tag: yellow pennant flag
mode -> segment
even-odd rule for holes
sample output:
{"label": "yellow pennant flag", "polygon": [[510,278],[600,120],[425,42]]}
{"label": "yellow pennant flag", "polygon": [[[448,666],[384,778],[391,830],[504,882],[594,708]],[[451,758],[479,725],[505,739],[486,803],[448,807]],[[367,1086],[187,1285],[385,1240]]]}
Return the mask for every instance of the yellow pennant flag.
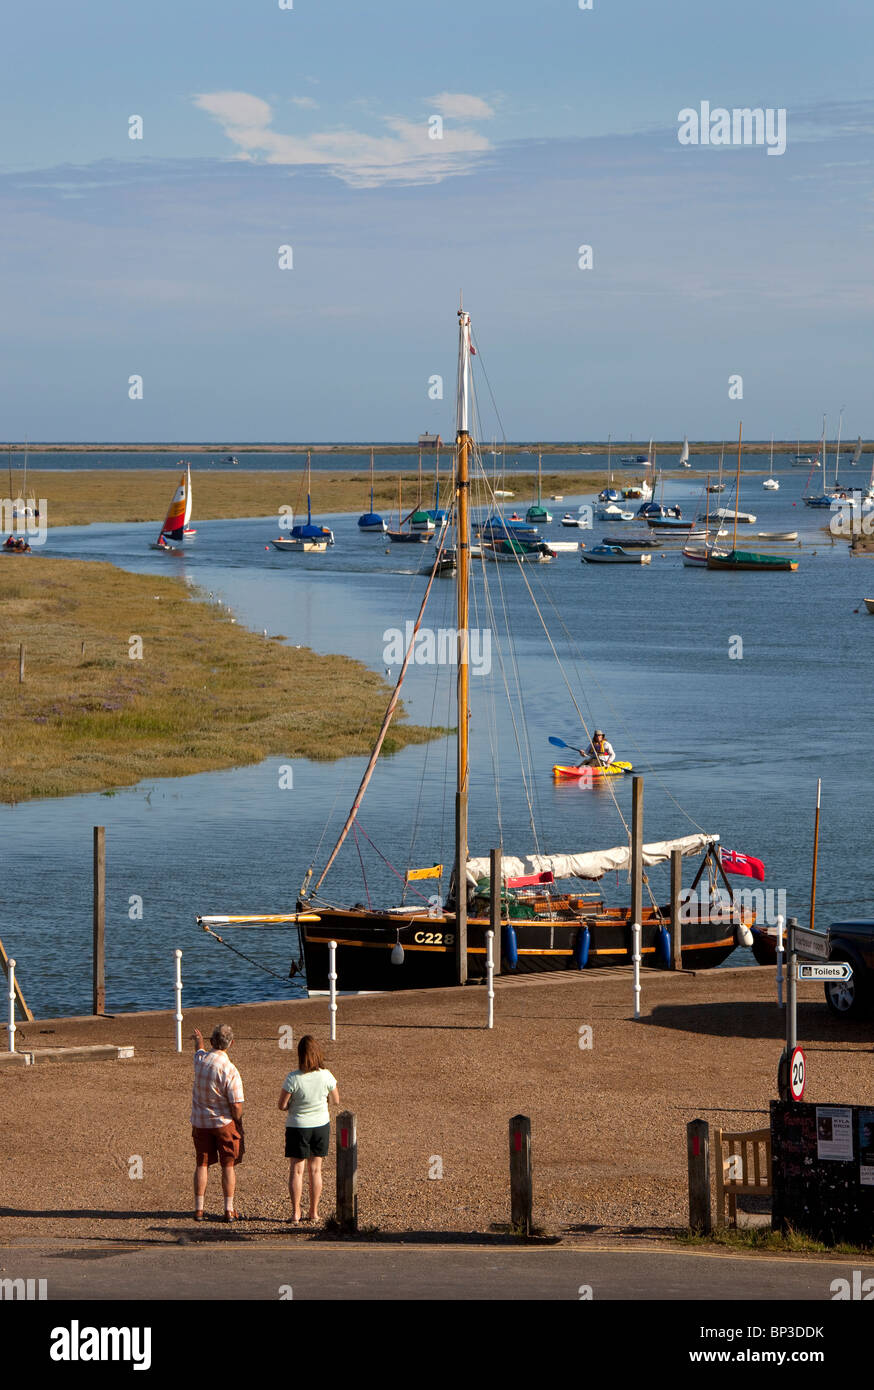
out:
{"label": "yellow pennant flag", "polygon": [[408,882],[442,877],[443,869],[443,865],[435,865],[430,868],[419,869],[415,870],[408,870],[406,876],[406,881]]}

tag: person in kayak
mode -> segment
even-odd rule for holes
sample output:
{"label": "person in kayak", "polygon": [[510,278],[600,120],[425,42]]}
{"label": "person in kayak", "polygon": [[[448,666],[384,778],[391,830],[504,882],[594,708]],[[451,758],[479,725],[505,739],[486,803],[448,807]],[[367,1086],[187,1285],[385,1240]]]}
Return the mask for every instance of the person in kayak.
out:
{"label": "person in kayak", "polygon": [[596,729],[582,762],[578,766],[582,767],[589,766],[606,766],[615,761],[615,753],[613,747],[606,739],[604,732]]}

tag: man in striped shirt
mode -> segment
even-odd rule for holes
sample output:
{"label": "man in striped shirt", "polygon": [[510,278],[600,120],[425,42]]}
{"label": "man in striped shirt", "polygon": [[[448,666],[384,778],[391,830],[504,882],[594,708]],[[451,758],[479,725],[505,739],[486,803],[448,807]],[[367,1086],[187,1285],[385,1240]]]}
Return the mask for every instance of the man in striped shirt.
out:
{"label": "man in striped shirt", "polygon": [[225,1205],[225,1221],[237,1220],[237,1214],[234,1208],[235,1164],[241,1160],[243,1151],[242,1111],[244,1096],[240,1074],[228,1056],[228,1050],[233,1043],[233,1031],[229,1025],[219,1025],[211,1033],[209,1052],[204,1048],[201,1030],[195,1029],[192,1036],[195,1044],[191,1122],[196,1158],[194,1181],[195,1205],[194,1221],[202,1221],[209,1166],[220,1161]]}

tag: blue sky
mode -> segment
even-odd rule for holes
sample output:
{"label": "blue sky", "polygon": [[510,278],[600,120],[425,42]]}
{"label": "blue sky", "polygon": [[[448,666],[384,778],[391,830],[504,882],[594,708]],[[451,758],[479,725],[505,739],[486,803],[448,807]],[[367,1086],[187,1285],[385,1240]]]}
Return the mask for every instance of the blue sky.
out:
{"label": "blue sky", "polygon": [[[833,433],[843,406],[845,435],[874,434],[870,406],[873,104],[868,77],[874,21],[858,4],[596,1],[584,12],[574,0],[443,0],[439,6],[382,0],[295,0],[291,11],[269,0],[48,4],[7,15],[0,148],[0,435],[14,439],[153,440],[408,439],[429,428],[451,435],[457,289],[463,287],[502,420],[483,410],[483,432],[517,438],[732,437],[742,416],[746,438],[818,434],[825,410]],[[788,149],[680,147],[677,112],[700,104],[786,108]],[[428,378],[445,376],[445,400],[428,400]],[[128,376],[143,375],[144,399],[128,400]],[[744,401],[729,400],[728,376],[743,376]],[[577,246],[593,246],[593,269],[577,268]],[[293,246],[293,270],[277,268],[281,244]],[[129,116],[143,117],[143,140],[128,139]],[[428,139],[428,117],[440,114],[443,140]]]}

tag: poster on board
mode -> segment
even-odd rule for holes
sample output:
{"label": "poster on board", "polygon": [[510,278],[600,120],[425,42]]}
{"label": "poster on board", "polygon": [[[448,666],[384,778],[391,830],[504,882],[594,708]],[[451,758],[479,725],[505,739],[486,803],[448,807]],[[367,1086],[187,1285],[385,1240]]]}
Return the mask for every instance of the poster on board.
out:
{"label": "poster on board", "polygon": [[819,1160],[853,1161],[852,1107],[826,1107],[816,1106],[817,1156]]}
{"label": "poster on board", "polygon": [[859,1109],[858,1116],[860,1178],[860,1185],[874,1186],[874,1109]]}

